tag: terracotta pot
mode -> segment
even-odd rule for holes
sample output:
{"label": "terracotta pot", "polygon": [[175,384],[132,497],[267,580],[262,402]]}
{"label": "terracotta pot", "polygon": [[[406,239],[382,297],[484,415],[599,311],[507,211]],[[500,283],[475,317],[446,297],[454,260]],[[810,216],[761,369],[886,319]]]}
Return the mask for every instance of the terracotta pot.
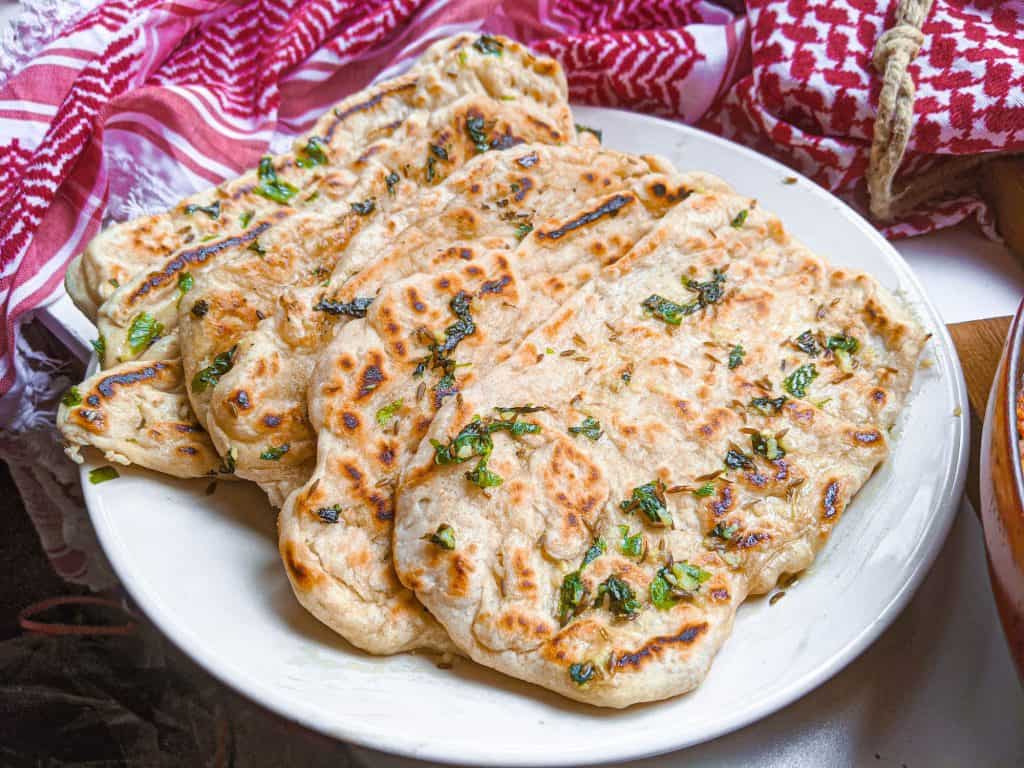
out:
{"label": "terracotta pot", "polygon": [[1010,327],[1000,363],[990,392],[981,443],[981,515],[984,529],[991,581],[1003,628],[1020,676],[1024,682],[1024,475],[1021,458],[1021,436],[1024,431],[1018,432],[1018,412],[1024,417],[1024,303],[1022,302]]}

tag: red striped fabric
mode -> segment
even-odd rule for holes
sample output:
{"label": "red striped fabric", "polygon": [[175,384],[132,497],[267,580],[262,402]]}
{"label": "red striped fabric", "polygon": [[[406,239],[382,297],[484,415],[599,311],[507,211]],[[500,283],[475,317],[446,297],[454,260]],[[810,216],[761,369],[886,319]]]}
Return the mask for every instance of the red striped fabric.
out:
{"label": "red striped fabric", "polygon": [[[53,29],[53,39],[0,88],[0,396],[13,386],[15,335],[23,316],[59,296],[64,269],[106,220],[138,211],[139,204],[152,204],[157,180],[165,186],[158,199],[168,200],[252,167],[268,146],[279,148],[333,103],[377,77],[389,75],[439,37],[465,30],[486,30],[516,37],[563,62],[576,102],[628,108],[694,123],[772,154],[856,202],[861,198],[879,82],[869,60],[876,39],[892,23],[893,3],[876,0],[750,0],[746,3],[693,0],[107,0],[66,29]],[[911,69],[917,85],[916,126],[906,167],[912,173],[935,156],[1024,149],[1024,1],[953,0],[936,6],[925,26],[926,43]],[[919,233],[986,215],[981,201],[971,196],[931,204],[885,230],[892,237]]]}

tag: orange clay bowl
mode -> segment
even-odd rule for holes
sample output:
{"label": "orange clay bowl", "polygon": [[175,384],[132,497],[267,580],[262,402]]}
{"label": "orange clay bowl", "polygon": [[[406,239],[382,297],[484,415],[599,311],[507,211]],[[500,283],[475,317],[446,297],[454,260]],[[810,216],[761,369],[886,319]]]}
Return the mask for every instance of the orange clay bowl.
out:
{"label": "orange clay bowl", "polygon": [[1020,676],[1024,681],[1024,474],[1022,470],[1021,447],[1024,434],[1024,301],[1012,321],[989,398],[981,443],[981,512],[993,590],[1004,631]]}

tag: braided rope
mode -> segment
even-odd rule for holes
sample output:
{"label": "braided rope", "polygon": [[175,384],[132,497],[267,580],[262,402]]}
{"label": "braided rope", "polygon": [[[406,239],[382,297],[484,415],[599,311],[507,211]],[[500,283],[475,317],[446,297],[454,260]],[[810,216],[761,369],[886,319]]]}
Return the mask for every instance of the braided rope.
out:
{"label": "braided rope", "polygon": [[[871,213],[880,220],[892,220],[903,195],[893,193],[893,180],[903,158],[913,125],[914,83],[907,69],[925,41],[921,28],[931,8],[933,0],[899,0],[896,12],[896,24],[881,35],[876,44],[872,59],[873,65],[883,78],[876,117],[867,178]],[[920,199],[920,189],[913,195]],[[931,195],[932,187],[925,196]]]}

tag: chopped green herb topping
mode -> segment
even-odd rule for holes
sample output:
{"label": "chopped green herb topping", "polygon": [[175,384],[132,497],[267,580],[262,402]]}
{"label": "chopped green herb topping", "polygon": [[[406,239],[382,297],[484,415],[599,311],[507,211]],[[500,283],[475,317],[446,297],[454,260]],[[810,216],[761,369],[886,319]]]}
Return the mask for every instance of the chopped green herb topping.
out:
{"label": "chopped green herb topping", "polygon": [[338,522],[340,514],[342,510],[340,505],[336,504],[328,507],[324,507],[317,510],[317,515],[323,523],[334,524]]}
{"label": "chopped green herb topping", "polygon": [[89,341],[92,347],[101,361],[104,358],[106,349],[105,336],[101,334],[97,339]]}
{"label": "chopped green herb topping", "polygon": [[711,574],[698,566],[682,561],[660,569],[650,585],[650,596],[652,604],[660,610],[666,610],[671,608],[681,600],[692,597],[699,589],[702,584],[711,578]]}
{"label": "chopped green herb topping", "polygon": [[655,317],[671,325],[680,325],[683,316],[689,314],[687,305],[678,304],[657,294],[653,294],[643,301],[641,306]]}
{"label": "chopped green herb topping", "polygon": [[242,213],[239,218],[240,225],[243,229],[247,227],[252,220],[254,216],[254,211],[250,210]]}
{"label": "chopped green herb topping", "polygon": [[163,331],[163,325],[148,313],[144,312],[134,318],[129,329],[128,338],[128,345],[133,354],[138,354],[149,347]]}
{"label": "chopped green herb topping", "polygon": [[583,686],[590,682],[594,677],[596,673],[596,667],[592,662],[572,663],[569,668],[569,676],[574,683],[579,686]]}
{"label": "chopped green herb topping", "polygon": [[220,472],[229,474],[234,473],[236,468],[237,450],[236,446],[230,445],[227,453],[223,458],[223,464]]}
{"label": "chopped green herb topping", "polygon": [[325,142],[319,137],[314,136],[309,139],[305,147],[301,150],[302,155],[296,159],[296,165],[303,168],[308,168],[326,164],[328,159],[325,149]]}
{"label": "chopped green herb topping", "polygon": [[120,287],[119,281],[115,278],[108,279],[108,283],[115,288],[115,289]]}
{"label": "chopped green herb topping", "polygon": [[701,498],[713,495],[715,491],[715,487],[713,482],[709,481],[693,491],[694,496]]}
{"label": "chopped green herb topping", "polygon": [[635,618],[639,613],[642,607],[629,584],[615,575],[611,575],[598,587],[597,594],[593,607],[597,608],[603,604],[607,595],[608,607],[615,617],[625,619]]}
{"label": "chopped green herb topping", "polygon": [[531,222],[520,222],[516,227],[515,234],[516,238],[521,241],[531,232],[533,231],[534,227]]}
{"label": "chopped green herb topping", "polygon": [[810,330],[806,330],[797,337],[794,342],[798,349],[811,357],[817,357],[821,351],[821,347],[817,339]]}
{"label": "chopped green herb topping", "polygon": [[742,345],[736,344],[730,351],[728,359],[728,368],[732,370],[740,366],[743,362],[746,352]]}
{"label": "chopped green herb topping", "polygon": [[446,148],[442,146],[434,144],[430,144],[429,147],[430,152],[437,158],[444,161],[448,161],[450,159]]}
{"label": "chopped green herb topping", "polygon": [[852,354],[858,353],[859,347],[859,343],[857,339],[843,334],[833,335],[828,337],[826,343],[827,348],[831,350],[842,350]]}
{"label": "chopped green herb topping", "polygon": [[61,399],[62,404],[67,407],[74,407],[81,404],[82,400],[80,393],[77,386],[71,386],[64,394]]}
{"label": "chopped green herb topping", "polygon": [[584,555],[581,565],[581,570],[606,552],[606,544],[603,538],[598,537],[593,542]]}
{"label": "chopped green herb topping", "polygon": [[619,525],[618,529],[622,538],[619,547],[619,552],[628,557],[639,559],[643,557],[646,549],[644,536],[642,530],[632,535],[629,531],[629,525]]}
{"label": "chopped green herb topping", "polygon": [[638,509],[643,513],[652,525],[661,526],[671,526],[673,521],[671,515],[666,506],[664,492],[665,486],[659,479],[637,487],[632,490],[631,499],[620,502],[620,509],[624,512],[630,513]]}
{"label": "chopped green herb topping", "polygon": [[261,245],[258,239],[254,239],[247,249],[257,254],[262,257],[267,253],[266,249]]}
{"label": "chopped green herb topping", "polygon": [[793,397],[802,398],[806,396],[807,387],[817,378],[818,373],[814,364],[808,363],[801,366],[795,370],[784,380],[783,385],[784,389]]}
{"label": "chopped green herb topping", "polygon": [[748,216],[748,210],[744,209],[739,212],[732,220],[730,223],[730,226],[736,229],[742,228]]}
{"label": "chopped green herb topping", "polygon": [[456,549],[456,540],[454,528],[447,524],[441,524],[434,533],[426,535],[423,538],[438,547],[450,551]]}
{"label": "chopped green herb topping", "polygon": [[400,182],[400,175],[393,171],[386,176],[385,181],[388,193],[393,196],[395,187]]}
{"label": "chopped green herb topping", "polygon": [[[479,461],[473,470],[466,473],[467,479],[482,488],[496,487],[504,481],[501,477],[487,469],[487,463],[493,448],[492,433],[499,431],[507,431],[515,437],[541,432],[541,428],[539,424],[519,421],[516,414],[512,420],[482,419],[478,416],[471,421],[446,445],[431,439],[435,451],[434,464],[445,465],[462,463],[474,457],[478,457]],[[514,409],[496,409],[500,413],[514,413]],[[524,406],[530,410],[534,407]]]}
{"label": "chopped green herb topping", "polygon": [[577,133],[589,133],[595,136],[601,144],[603,141],[603,134],[601,130],[577,123],[575,126]]}
{"label": "chopped green herb topping", "polygon": [[379,409],[376,413],[376,421],[382,427],[387,426],[401,408],[403,404],[403,399],[398,399]]}
{"label": "chopped green herb topping", "polygon": [[788,400],[787,396],[783,395],[777,398],[758,397],[751,399],[749,406],[765,416],[773,416],[780,413],[784,405]]}
{"label": "chopped green herb topping", "polygon": [[656,317],[671,325],[680,325],[683,316],[691,315],[711,305],[719,302],[724,294],[725,272],[714,268],[711,280],[701,282],[693,279],[684,279],[684,286],[689,290],[697,295],[693,302],[685,304],[678,304],[659,295],[655,294],[642,301],[642,307]]}
{"label": "chopped green herb topping", "polygon": [[361,202],[356,202],[351,204],[351,209],[360,216],[366,216],[373,212],[375,208],[375,200],[371,198]]}
{"label": "chopped green herb topping", "polygon": [[216,355],[212,364],[196,373],[191,382],[192,393],[200,393],[217,384],[221,376],[230,371],[233,365],[233,359],[237,350],[237,344],[228,350]]}
{"label": "chopped green herb topping", "polygon": [[587,417],[577,426],[569,427],[569,432],[574,435],[583,435],[593,441],[597,441],[603,433],[600,422],[592,417]]}
{"label": "chopped green herb topping", "polygon": [[514,419],[503,421],[499,420],[491,421],[488,428],[491,433],[503,430],[508,431],[514,436],[518,437],[527,434],[536,434],[542,431],[540,425],[532,422],[524,422]]}
{"label": "chopped green herb topping", "polygon": [[783,457],[787,454],[779,445],[777,438],[770,434],[760,432],[751,434],[751,444],[754,452],[770,461],[774,461]]}
{"label": "chopped green herb topping", "polygon": [[521,415],[547,411],[549,410],[549,406],[536,406],[528,404],[521,406],[508,406],[504,407],[496,406],[494,410],[504,417],[505,414],[517,414]]}
{"label": "chopped green herb topping", "polygon": [[260,455],[260,460],[274,461],[278,460],[290,450],[290,443],[285,443],[279,446],[268,446]]}
{"label": "chopped green herb topping", "polygon": [[732,540],[735,536],[739,529],[739,525],[730,525],[719,521],[709,533],[710,536],[726,541]]}
{"label": "chopped green herb topping", "polygon": [[564,578],[560,589],[559,606],[559,620],[562,625],[566,624],[577,611],[585,595],[585,587],[582,581],[581,573],[589,564],[606,552],[606,542],[600,537],[595,539],[585,553],[579,569],[568,574]]}
{"label": "chopped green herb topping", "polygon": [[187,215],[191,215],[197,212],[201,212],[204,213],[212,219],[215,220],[219,219],[221,211],[221,204],[219,200],[207,206],[203,206],[196,204],[190,204],[186,206],[184,210]]}
{"label": "chopped green herb topping", "polygon": [[334,315],[361,318],[365,317],[368,309],[374,300],[374,297],[358,297],[350,302],[340,302],[328,299],[322,299],[314,306],[314,310],[328,313]]}
{"label": "chopped green herb topping", "polygon": [[104,466],[90,470],[89,475],[89,480],[91,484],[98,484],[119,478],[119,473],[113,466]]}
{"label": "chopped green herb topping", "polygon": [[484,55],[502,56],[503,48],[501,41],[489,35],[483,34],[472,44],[474,48]]}
{"label": "chopped green herb topping", "polygon": [[478,115],[467,117],[466,124],[466,130],[478,153],[486,152],[490,148],[485,130],[485,121],[483,117]]}
{"label": "chopped green herb topping", "polygon": [[258,177],[260,182],[254,191],[265,198],[281,204],[287,203],[299,191],[296,187],[287,182],[278,179],[271,156],[261,158],[259,165]]}
{"label": "chopped green herb topping", "polygon": [[470,312],[472,296],[464,291],[460,291],[448,304],[458,320],[445,329],[445,342],[439,343],[435,338],[429,342],[427,355],[419,361],[414,371],[413,376],[421,376],[428,368],[440,370],[442,375],[433,388],[438,407],[445,397],[456,393],[454,370],[457,364],[450,354],[464,338],[475,333],[476,327]]}
{"label": "chopped green herb topping", "polygon": [[190,273],[186,272],[180,274],[178,280],[178,289],[180,294],[178,301],[180,303],[182,297],[194,287],[194,278]]}
{"label": "chopped green herb topping", "polygon": [[753,461],[750,457],[735,449],[729,449],[724,459],[725,465],[731,469],[750,469],[754,467]]}
{"label": "chopped green herb topping", "polygon": [[580,571],[576,570],[566,575],[563,580],[559,595],[559,623],[564,626],[575,614],[585,595],[585,590]]}

